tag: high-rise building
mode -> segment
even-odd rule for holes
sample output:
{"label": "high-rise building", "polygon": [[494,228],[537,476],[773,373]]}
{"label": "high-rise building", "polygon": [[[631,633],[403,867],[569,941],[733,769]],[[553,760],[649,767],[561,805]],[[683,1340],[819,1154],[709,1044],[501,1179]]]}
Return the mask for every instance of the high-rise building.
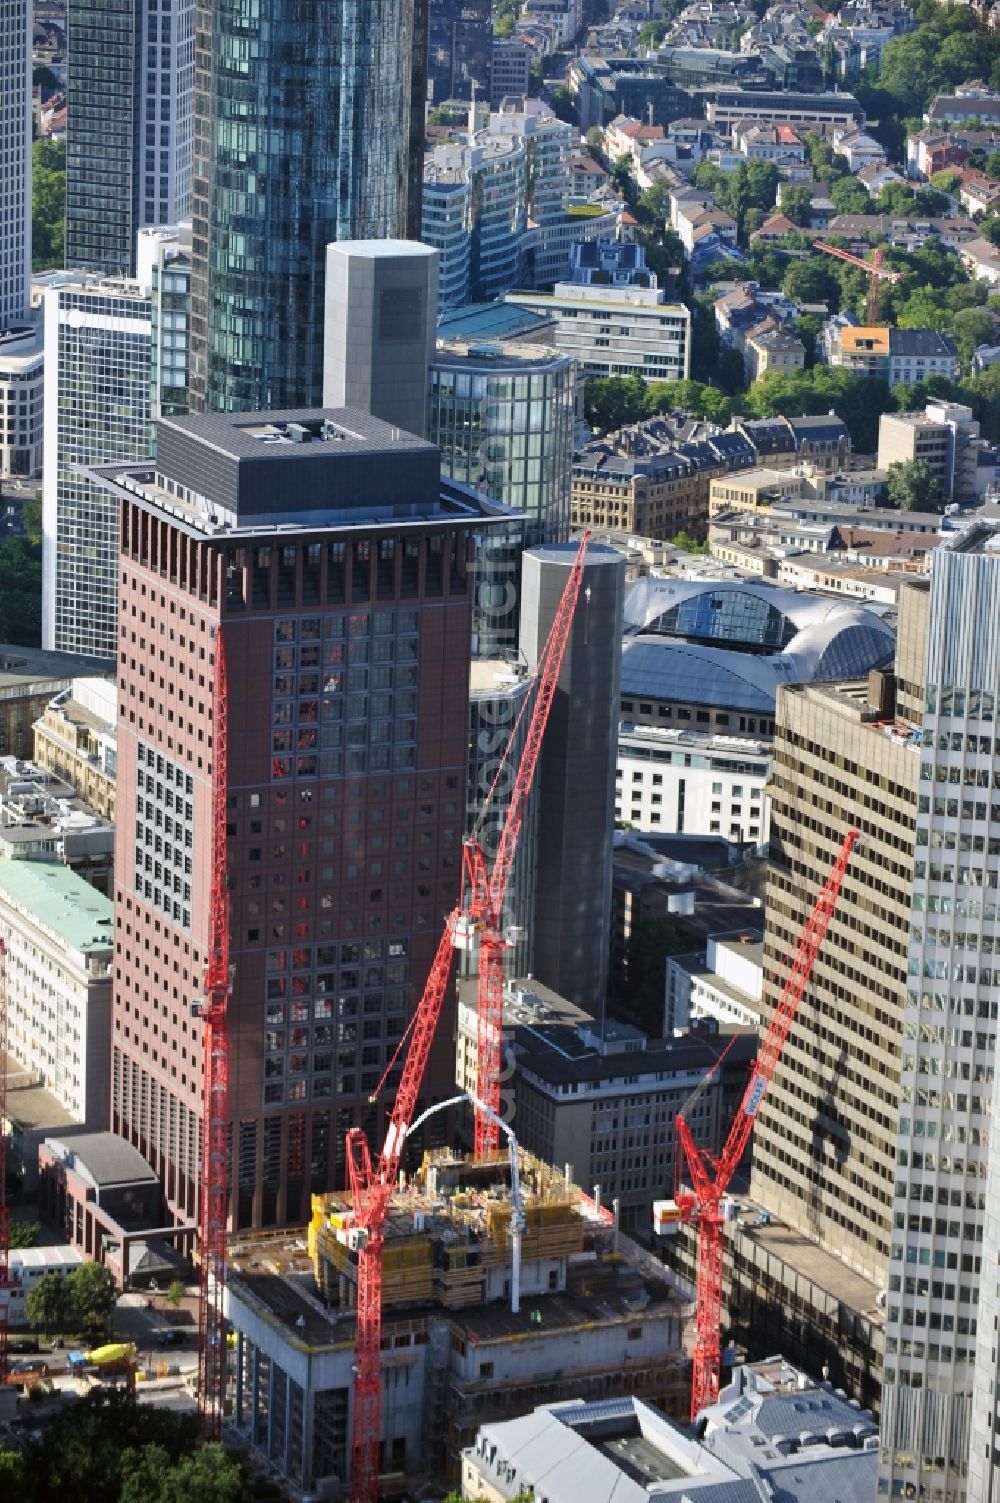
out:
{"label": "high-rise building", "polygon": [[45,293],[44,458],[43,503],[43,644],[46,648],[87,654],[105,659],[117,657],[117,509],[111,498],[80,471],[81,467],[117,460],[133,461],[148,455],[150,439],[150,290],[130,279],[56,281]]}
{"label": "high-rise building", "polygon": [[899,1112],[888,1280],[880,1490],[888,1495],[985,1501],[996,1494],[996,1454],[998,1274],[995,1213],[997,1163],[991,1155],[990,1132],[994,1096],[1000,941],[1000,852],[996,722],[1000,698],[1000,666],[994,629],[1000,595],[1000,563],[991,538],[974,526],[945,543],[934,555],[930,590],[914,868],[900,1065]]}
{"label": "high-rise building", "polygon": [[[356,410],[166,417],[157,424],[156,463],[101,470],[121,509],[116,964],[111,1124],[155,1165],[173,1212],[187,1218],[196,1212],[201,1093],[201,1030],[191,1011],[207,952],[212,840],[212,687],[218,631],[224,634],[228,682],[228,828],[234,989],[230,1007],[234,1227],[305,1220],[311,1193],[343,1185],[345,1130],[359,1121],[379,1144],[387,1096],[399,1077],[389,1064],[424,985],[446,914],[458,897],[467,777],[472,535],[490,524],[474,493],[441,480],[437,448]],[[451,1094],[453,1021],[445,1008],[425,1083],[424,1102]]]}
{"label": "high-rise building", "polygon": [[473,96],[488,103],[491,96],[491,72],[493,37],[492,0],[429,0],[429,37],[427,73],[429,99],[436,105],[452,99],[468,100]]}
{"label": "high-rise building", "polygon": [[0,174],[0,332],[24,319],[29,307],[31,266],[31,10],[30,0],[0,0],[0,140],[3,144],[3,168]]}
{"label": "high-rise building", "polygon": [[136,236],[142,226],[175,224],[191,215],[191,194],[195,0],[178,0],[160,7],[156,0],[68,0],[67,144],[65,264],[108,274],[134,274],[136,263]]}
{"label": "high-rise building", "polygon": [[426,431],[427,367],[433,353],[437,311],[438,252],[418,242],[387,239],[333,243],[327,249],[323,400],[326,407],[352,406],[422,437]]}
{"label": "high-rise building", "polygon": [[576,364],[572,358],[549,346],[531,344],[449,341],[440,343],[430,364],[427,436],[441,447],[443,468],[451,477],[482,491],[520,515],[519,520],[484,537],[478,560],[474,626],[476,655],[517,654],[521,556],[524,547],[568,541],[576,390]]}
{"label": "high-rise building", "polygon": [[164,231],[156,228],[143,230],[138,237],[137,280],[150,290],[151,321],[150,382],[150,416],[153,423],[158,417],[183,414],[188,407],[188,356],[190,313],[191,227],[189,223],[178,226],[177,231]]}
{"label": "high-rise building", "polygon": [[425,1],[347,0],[332,6],[303,6],[299,0],[263,0],[252,8],[236,8],[227,0],[196,0],[196,84],[191,337],[191,406],[196,412],[316,406],[322,401],[326,246],[335,240],[405,237],[413,153],[422,162],[423,134],[414,117],[425,62],[420,39],[426,37]]}
{"label": "high-rise building", "polygon": [[[588,549],[578,604],[549,720],[536,783],[537,855],[533,933],[534,970],[542,982],[598,1017],[603,1016],[609,957],[614,787],[620,695],[620,657],[625,567],[624,555],[594,543]],[[522,559],[521,647],[530,671],[536,667],[577,552],[576,543],[528,549]]]}

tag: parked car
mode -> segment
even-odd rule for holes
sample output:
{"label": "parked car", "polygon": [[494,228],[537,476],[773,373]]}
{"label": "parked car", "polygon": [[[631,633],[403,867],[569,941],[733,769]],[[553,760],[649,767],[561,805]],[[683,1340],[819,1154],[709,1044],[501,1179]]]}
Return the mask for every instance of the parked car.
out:
{"label": "parked car", "polygon": [[11,1354],[37,1354],[39,1351],[39,1342],[37,1337],[20,1337],[10,1341],[9,1346],[9,1350]]}
{"label": "parked car", "polygon": [[176,1329],[169,1329],[158,1336],[158,1344],[165,1347],[172,1346],[178,1346],[186,1344],[187,1340],[187,1336],[183,1331]]}

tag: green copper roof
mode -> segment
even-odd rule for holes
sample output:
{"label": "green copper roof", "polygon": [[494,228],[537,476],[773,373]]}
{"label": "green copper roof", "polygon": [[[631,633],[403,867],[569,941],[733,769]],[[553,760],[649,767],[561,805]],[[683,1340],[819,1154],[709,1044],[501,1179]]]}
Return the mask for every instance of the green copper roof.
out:
{"label": "green copper roof", "polygon": [[69,868],[58,863],[0,859],[0,893],[13,903],[29,911],[43,928],[58,936],[69,948],[83,953],[111,948],[114,936],[113,903]]}

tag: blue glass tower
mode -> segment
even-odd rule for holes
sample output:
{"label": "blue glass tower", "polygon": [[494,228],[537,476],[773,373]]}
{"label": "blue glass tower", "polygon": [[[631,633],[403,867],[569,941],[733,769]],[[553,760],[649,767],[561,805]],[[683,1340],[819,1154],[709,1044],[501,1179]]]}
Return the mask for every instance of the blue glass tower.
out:
{"label": "blue glass tower", "polygon": [[419,182],[426,66],[426,0],[339,0],[333,5],[300,0],[197,0],[195,45],[195,119],[190,396],[192,410],[251,410],[318,406],[322,399],[325,248],[333,240],[406,236],[411,181]]}

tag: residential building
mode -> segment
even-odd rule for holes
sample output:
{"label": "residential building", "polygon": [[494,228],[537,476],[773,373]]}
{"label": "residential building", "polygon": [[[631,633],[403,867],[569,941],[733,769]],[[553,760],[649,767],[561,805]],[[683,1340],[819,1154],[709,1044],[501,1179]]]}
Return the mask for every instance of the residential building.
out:
{"label": "residential building", "polygon": [[[558,1171],[520,1152],[521,1201],[526,1224],[520,1243],[521,1309],[511,1309],[510,1192],[505,1162],[481,1166],[445,1151],[427,1156],[420,1171],[394,1193],[387,1220],[382,1289],[384,1356],[379,1471],[384,1489],[454,1486],[460,1482],[462,1457],[482,1423],[507,1419],[529,1409],[542,1388],[552,1398],[616,1399],[633,1393],[680,1417],[686,1407],[689,1364],[681,1349],[686,1307],[669,1270],[616,1231],[611,1213],[602,1211]],[[345,1242],[353,1211],[342,1193],[316,1199],[305,1253],[299,1228],[288,1237],[233,1238],[227,1253],[226,1312],[235,1334],[233,1424],[255,1450],[273,1457],[281,1473],[300,1489],[345,1488],[349,1472],[357,1265]],[[259,1269],[264,1247],[268,1271]]]}
{"label": "residential building", "polygon": [[863,131],[854,129],[834,130],[833,137],[833,152],[844,158],[852,175],[856,175],[862,168],[872,165],[883,165],[886,160],[885,148],[875,138]]}
{"label": "residential building", "polygon": [[[207,949],[212,864],[212,683],[220,630],[227,663],[234,987],[231,1001],[234,1161],[230,1218],[235,1229],[300,1221],[313,1194],[343,1183],[345,1130],[357,1121],[378,1141],[382,1108],[372,1102],[391,1060],[422,988],[457,889],[465,818],[472,593],[471,537],[494,525],[495,510],[468,489],[441,479],[438,449],[356,409],[161,418],[154,462],[104,467],[99,477],[122,510],[120,553],[121,624],[116,895],[121,951],[116,962],[111,1127],[141,1151],[159,1175],[171,1213],[181,1222],[197,1214],[201,1112],[201,1025],[191,1011]],[[446,1090],[452,1076],[447,1002],[424,1086],[427,1101]],[[146,947],[156,944],[170,969],[170,987],[149,988]],[[174,667],[160,688],[159,642],[174,630]],[[187,704],[178,703],[177,682],[188,684]]]}
{"label": "residential building", "polygon": [[515,38],[494,38],[492,44],[489,103],[492,108],[498,108],[505,98],[526,98],[530,92],[533,49],[526,43]]}
{"label": "residential building", "polygon": [[939,129],[942,123],[955,124],[978,121],[987,126],[996,126],[1000,121],[1000,93],[985,89],[964,89],[952,95],[938,94],[932,101],[924,116],[927,125],[936,124]]}
{"label": "residential building", "polygon": [[110,900],[60,862],[0,859],[0,914],[6,945],[7,1050],[17,1064],[35,1074],[37,1082],[50,1091],[74,1122],[95,1130],[108,1120],[111,1043],[111,995],[114,942],[113,908]]}
{"label": "residential building", "polygon": [[926,180],[945,168],[962,166],[969,156],[969,149],[946,132],[926,128],[906,136],[906,161],[908,177]]}
{"label": "residential building", "polygon": [[682,727],[641,726],[624,719],[619,727],[615,803],[615,819],[640,831],[688,833],[697,835],[724,834],[732,840],[757,846],[766,845],[769,825],[769,804],[766,790],[771,771],[770,742]]}
{"label": "residential building", "polygon": [[437,296],[438,252],[417,242],[386,240],[336,242],[327,248],[324,354],[324,404],[329,407],[348,406],[361,409],[410,433],[425,436],[427,413],[427,367],[433,353],[438,300]]}
{"label": "residential building", "polygon": [[974,499],[977,494],[977,453],[983,442],[979,436],[979,423],[973,418],[971,409],[960,403],[927,403],[923,412],[883,414],[879,422],[878,468],[887,472],[892,464],[922,460],[929,465],[939,483],[941,498],[950,502]]}
{"label": "residential building", "polygon": [[780,167],[792,163],[803,163],[806,159],[806,149],[800,135],[787,124],[763,124],[748,120],[740,123],[733,129],[733,145],[748,160],[774,161]]}
{"label": "residential building", "polygon": [[[31,260],[32,32],[32,8],[30,0],[4,0],[0,7],[0,138],[4,143],[4,164],[0,182],[0,337],[14,324],[23,323],[30,307]],[[5,471],[0,457],[0,477]]]}
{"label": "residential building", "polygon": [[430,103],[438,105],[446,101],[468,99],[474,96],[489,101],[491,94],[491,70],[493,47],[493,26],[490,0],[428,0],[427,98]]}
{"label": "residential building", "polygon": [[8,1289],[8,1320],[11,1328],[26,1327],[30,1324],[27,1313],[27,1296],[39,1279],[49,1272],[68,1276],[85,1261],[82,1255],[69,1244],[10,1250],[9,1259],[11,1285]]}
{"label": "residential building", "polygon": [[483,1424],[473,1446],[463,1452],[462,1498],[506,1503],[526,1493],[564,1503],[585,1494],[594,1503],[634,1503],[677,1496],[707,1503],[755,1503],[762,1493],[796,1503],[819,1497],[868,1497],[874,1487],[878,1433],[872,1416],[780,1357],[736,1367],[722,1388],[717,1403],[702,1413],[694,1438],[634,1396],[609,1405],[578,1400],[547,1404],[509,1422]]}
{"label": "residential building", "polygon": [[129,276],[136,273],[136,236],[143,226],[177,224],[191,215],[196,0],[179,0],[162,14],[154,0],[69,0],[67,15],[67,84],[65,265],[108,275]]}
{"label": "residential building", "polygon": [[471,145],[448,144],[434,148],[426,158],[423,180],[423,218],[421,239],[438,250],[441,256],[440,301],[444,309],[472,301],[494,299],[516,285],[520,279],[523,239],[527,224],[527,154],[523,141],[516,136],[494,137],[480,131]]}
{"label": "residential building", "polygon": [[984,214],[990,211],[1000,199],[1000,181],[982,172],[972,169],[965,169],[961,175],[961,181],[958,188],[958,196],[968,215]]}
{"label": "residential building", "polygon": [[53,772],[75,789],[89,807],[113,823],[115,815],[116,734],[117,722],[116,687],[112,678],[73,678],[69,687],[60,690],[48,703],[34,724],[34,762]]}
{"label": "residential building", "polygon": [[608,181],[609,174],[590,153],[581,150],[575,153],[572,159],[572,195],[577,198],[589,198],[604,188]]}
{"label": "residential building", "polygon": [[765,327],[752,330],[746,335],[744,355],[747,379],[750,383],[769,373],[788,375],[793,371],[803,369],[805,362],[805,347],[797,337],[785,329],[773,327]]}
{"label": "residential building", "polygon": [[[427,13],[424,0],[388,0],[377,6],[358,0],[335,6],[302,8],[296,0],[265,0],[245,14],[223,0],[197,0],[198,34],[212,42],[197,51],[193,193],[191,349],[191,410],[252,410],[318,406],[322,396],[326,246],[335,240],[419,236],[418,184],[423,151]],[[239,212],[240,234],[232,236],[233,212]]]}
{"label": "residential building", "polygon": [[902,329],[895,326],[838,326],[828,353],[829,364],[846,368],[857,374],[886,382],[890,387],[922,383],[931,375],[938,374],[954,380],[958,375],[959,361],[957,346],[949,335],[931,329]]}
{"label": "residential building", "polygon": [[[599,1016],[603,1007],[608,964],[614,768],[619,710],[620,643],[625,571],[624,559],[614,550],[592,542],[586,555],[580,600],[566,649],[536,779],[537,869],[533,929],[534,973],[565,997]],[[530,671],[535,671],[578,549],[576,544],[558,544],[526,550],[522,560],[521,651]]]}
{"label": "residential building", "polygon": [[41,330],[35,325],[19,324],[0,332],[0,479],[39,477],[42,473],[44,351]]}
{"label": "residential building", "polygon": [[49,286],[44,299],[46,364],[44,381],[43,586],[42,640],[45,648],[116,659],[118,602],[117,507],[81,470],[83,466],[116,460],[134,461],[148,455],[150,438],[151,303],[149,290],[133,280],[82,278]]}
{"label": "residential building", "polygon": [[575,452],[573,463],[572,498],[572,522],[574,527],[606,528],[660,540],[686,533],[698,540],[706,535],[709,488],[713,477],[754,464],[755,454],[749,443],[732,434],[689,443],[645,442],[645,434],[624,431],[607,439],[594,441]]}
{"label": "residential building", "polygon": [[684,305],[668,301],[654,274],[646,269],[643,248],[625,243],[610,245],[602,241],[577,246],[572,281],[558,283],[552,293],[515,292],[507,294],[507,301],[556,319],[552,340],[562,350],[575,357],[582,375],[641,375],[646,379],[673,380],[687,379],[690,367],[690,312]]}
{"label": "residential building", "polygon": [[978,280],[985,280],[991,288],[1000,285],[1000,250],[984,237],[977,237],[966,240],[961,246],[959,252],[963,263],[972,276]]}
{"label": "residential building", "polygon": [[426,436],[440,447],[443,473],[481,492],[520,515],[517,521],[483,539],[477,560],[473,626],[476,655],[517,654],[522,551],[526,547],[568,541],[570,530],[570,499],[577,382],[575,360],[551,345],[441,340],[429,364]]}

